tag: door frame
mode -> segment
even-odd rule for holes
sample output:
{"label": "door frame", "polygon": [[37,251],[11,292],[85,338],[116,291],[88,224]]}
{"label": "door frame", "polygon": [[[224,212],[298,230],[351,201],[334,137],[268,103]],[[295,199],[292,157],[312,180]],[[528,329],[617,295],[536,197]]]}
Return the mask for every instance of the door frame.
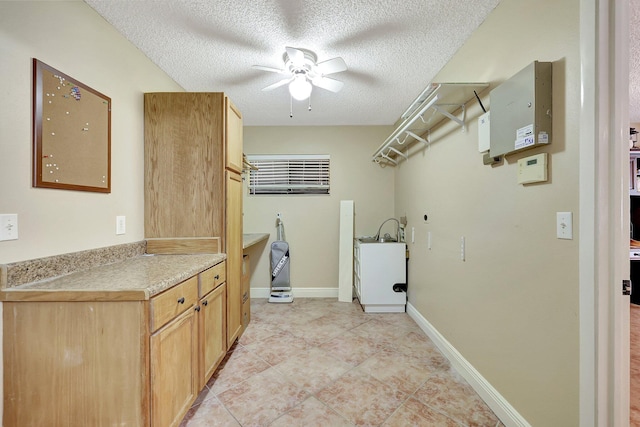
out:
{"label": "door frame", "polygon": [[622,279],[629,279],[629,264],[627,240],[629,235],[628,154],[628,127],[629,9],[628,2],[623,0],[580,0],[581,107],[580,136],[579,236],[580,240],[579,272],[580,290],[580,426],[626,426],[629,422],[629,297],[621,295]]}

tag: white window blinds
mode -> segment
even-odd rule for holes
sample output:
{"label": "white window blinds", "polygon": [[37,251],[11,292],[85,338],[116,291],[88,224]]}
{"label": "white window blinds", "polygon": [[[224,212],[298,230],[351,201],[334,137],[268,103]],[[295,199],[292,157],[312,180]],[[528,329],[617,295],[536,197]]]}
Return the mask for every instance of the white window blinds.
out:
{"label": "white window blinds", "polygon": [[254,195],[263,194],[329,194],[330,188],[330,155],[247,155],[247,161],[258,169],[249,171],[249,193]]}

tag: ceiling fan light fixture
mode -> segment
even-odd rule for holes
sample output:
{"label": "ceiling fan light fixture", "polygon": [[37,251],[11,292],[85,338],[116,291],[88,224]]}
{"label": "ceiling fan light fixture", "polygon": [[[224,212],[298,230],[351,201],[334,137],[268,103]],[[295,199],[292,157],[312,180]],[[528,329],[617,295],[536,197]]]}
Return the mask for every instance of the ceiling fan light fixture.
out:
{"label": "ceiling fan light fixture", "polygon": [[304,74],[297,74],[294,78],[289,85],[289,92],[293,98],[300,101],[305,100],[309,98],[312,91],[312,84],[309,82]]}
{"label": "ceiling fan light fixture", "polygon": [[259,65],[253,65],[254,69],[287,75],[283,79],[263,88],[262,91],[270,91],[283,86],[288,86],[290,95],[291,109],[290,117],[293,117],[293,99],[300,101],[309,100],[309,111],[311,111],[311,105],[310,96],[314,86],[335,93],[339,92],[345,84],[340,81],[326,76],[348,70],[346,64],[340,56],[318,63],[316,54],[310,50],[301,48],[286,47],[282,59],[284,65],[283,69]]}

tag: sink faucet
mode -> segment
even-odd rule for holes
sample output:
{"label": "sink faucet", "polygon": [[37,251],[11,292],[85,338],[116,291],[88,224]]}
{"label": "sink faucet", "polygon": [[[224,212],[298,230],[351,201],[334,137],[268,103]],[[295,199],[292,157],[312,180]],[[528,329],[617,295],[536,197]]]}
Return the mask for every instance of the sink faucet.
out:
{"label": "sink faucet", "polygon": [[390,218],[386,220],[381,224],[375,237],[376,241],[380,239],[380,233],[383,226],[389,221],[394,221],[397,223],[396,232],[396,241],[400,242],[399,241],[400,233],[400,222],[395,218]]}

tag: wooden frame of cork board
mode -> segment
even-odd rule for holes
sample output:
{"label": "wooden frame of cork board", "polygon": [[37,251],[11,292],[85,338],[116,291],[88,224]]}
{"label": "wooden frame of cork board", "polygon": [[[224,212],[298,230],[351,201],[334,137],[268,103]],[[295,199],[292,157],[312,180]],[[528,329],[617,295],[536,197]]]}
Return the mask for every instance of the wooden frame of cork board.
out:
{"label": "wooden frame of cork board", "polygon": [[111,189],[111,99],[99,92],[34,58],[33,63],[33,187],[38,187],[109,193]]}

